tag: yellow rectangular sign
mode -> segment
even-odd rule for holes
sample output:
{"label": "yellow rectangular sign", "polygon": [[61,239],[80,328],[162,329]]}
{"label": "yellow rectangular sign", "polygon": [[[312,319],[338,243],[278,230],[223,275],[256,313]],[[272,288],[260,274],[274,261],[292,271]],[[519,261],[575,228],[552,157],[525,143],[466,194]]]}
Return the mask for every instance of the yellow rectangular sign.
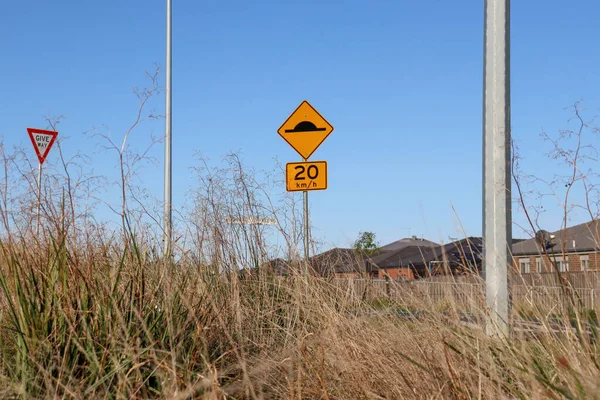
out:
{"label": "yellow rectangular sign", "polygon": [[322,190],[327,189],[327,161],[316,161],[312,162],[286,163],[286,185],[287,191],[299,191]]}

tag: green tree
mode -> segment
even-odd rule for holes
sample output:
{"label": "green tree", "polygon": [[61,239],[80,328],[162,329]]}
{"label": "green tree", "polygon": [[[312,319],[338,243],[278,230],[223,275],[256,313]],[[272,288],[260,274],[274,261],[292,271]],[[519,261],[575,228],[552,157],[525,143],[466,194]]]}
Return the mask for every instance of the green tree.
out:
{"label": "green tree", "polygon": [[356,241],[355,241],[353,245],[353,249],[357,251],[370,256],[378,252],[379,248],[379,244],[376,240],[375,233],[366,231],[364,232],[360,232],[358,237]]}

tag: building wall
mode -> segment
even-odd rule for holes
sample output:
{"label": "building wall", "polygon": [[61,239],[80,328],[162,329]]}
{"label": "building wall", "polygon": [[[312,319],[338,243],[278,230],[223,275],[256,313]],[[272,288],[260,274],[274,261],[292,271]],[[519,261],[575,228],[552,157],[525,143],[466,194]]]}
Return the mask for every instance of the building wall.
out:
{"label": "building wall", "polygon": [[393,280],[398,280],[399,278],[407,280],[413,280],[415,279],[413,271],[409,268],[389,268],[385,269],[380,269],[378,275],[378,279],[383,279],[387,276]]}
{"label": "building wall", "polygon": [[581,260],[580,255],[569,255],[568,257],[569,267],[569,271],[581,271]]}
{"label": "building wall", "polygon": [[[541,256],[537,255],[533,256],[515,257],[513,265],[513,273],[517,274],[521,274],[520,261],[524,258],[528,258],[530,263],[530,273],[539,273],[538,269],[537,260],[538,258],[541,259],[543,269],[542,273],[546,273],[554,271],[554,267],[550,258],[546,256]],[[572,268],[571,263],[575,258],[572,254],[569,258],[569,265],[570,269]]]}
{"label": "building wall", "polygon": [[[553,255],[547,256],[541,256],[537,255],[535,256],[522,256],[524,257],[517,256],[513,257],[513,273],[520,274],[520,260],[524,258],[529,258],[530,264],[530,273],[539,273],[536,261],[539,257],[542,261],[543,269],[543,273],[548,273],[556,271],[553,264],[554,257]],[[567,254],[569,267],[569,271],[576,272],[581,271],[581,256],[587,255],[589,258],[587,271],[600,271],[600,253],[595,253]],[[556,257],[563,257],[557,254]]]}
{"label": "building wall", "polygon": [[599,271],[600,269],[600,254],[596,253],[593,253],[589,254],[589,270],[592,271]]}

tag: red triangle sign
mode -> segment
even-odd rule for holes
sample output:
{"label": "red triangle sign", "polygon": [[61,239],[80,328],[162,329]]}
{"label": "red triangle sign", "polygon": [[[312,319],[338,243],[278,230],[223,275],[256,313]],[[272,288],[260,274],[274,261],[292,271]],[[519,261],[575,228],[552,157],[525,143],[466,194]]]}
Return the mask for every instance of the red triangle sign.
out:
{"label": "red triangle sign", "polygon": [[28,133],[39,160],[40,164],[43,164],[46,158],[58,135],[58,132],[54,131],[43,130],[34,128],[27,128]]}

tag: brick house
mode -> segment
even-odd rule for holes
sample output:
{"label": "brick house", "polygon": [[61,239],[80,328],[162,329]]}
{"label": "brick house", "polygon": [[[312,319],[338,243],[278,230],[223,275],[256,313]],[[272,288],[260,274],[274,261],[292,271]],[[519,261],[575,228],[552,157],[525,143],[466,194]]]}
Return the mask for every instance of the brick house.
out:
{"label": "brick house", "polygon": [[600,270],[600,223],[598,220],[585,223],[551,233],[540,230],[536,237],[512,245],[513,265],[513,273],[518,274],[541,273],[551,273],[557,270],[561,272],[596,271]]}
{"label": "brick house", "polygon": [[407,276],[411,279],[416,279],[439,275],[458,274],[477,272],[481,269],[481,262],[482,242],[481,238],[470,237],[442,245],[430,242],[425,246],[410,246],[397,253],[385,254],[373,259],[373,263],[380,269],[380,274],[387,274],[391,277],[400,275],[403,277]]}
{"label": "brick house", "polygon": [[320,275],[338,278],[364,278],[366,269],[365,267],[368,257],[353,249],[345,248],[335,248],[311,257],[310,262],[313,270]]}
{"label": "brick house", "polygon": [[[394,260],[402,257],[403,252],[409,252],[416,247],[425,247],[438,246],[436,243],[414,236],[411,238],[404,238],[379,248],[375,254],[368,256],[353,249],[345,248],[335,248],[311,257],[311,265],[314,271],[324,276],[331,276],[337,278],[380,278],[389,277],[393,279],[414,279],[414,275],[410,268],[401,266],[394,268]],[[378,260],[378,264],[385,260],[390,261],[384,269],[378,267],[372,260]]]}
{"label": "brick house", "polygon": [[385,251],[380,252],[367,262],[367,269],[371,277],[381,279],[388,278],[395,280],[415,280],[415,271],[411,260],[417,259],[426,254],[431,252],[435,245],[413,246],[415,245],[402,248],[397,250]]}
{"label": "brick house", "polygon": [[368,272],[371,278],[378,279],[383,279],[388,278],[394,280],[414,280],[415,276],[413,270],[408,266],[402,263],[403,255],[401,254],[411,250],[411,248],[404,248],[406,249],[392,252],[380,253],[368,262]]}
{"label": "brick house", "polygon": [[440,245],[436,243],[413,235],[411,238],[404,238],[384,246],[380,248],[378,253],[374,255],[366,261],[367,272],[372,278],[381,279],[387,278],[395,280],[415,280],[415,275],[410,263],[406,261],[424,253]]}

